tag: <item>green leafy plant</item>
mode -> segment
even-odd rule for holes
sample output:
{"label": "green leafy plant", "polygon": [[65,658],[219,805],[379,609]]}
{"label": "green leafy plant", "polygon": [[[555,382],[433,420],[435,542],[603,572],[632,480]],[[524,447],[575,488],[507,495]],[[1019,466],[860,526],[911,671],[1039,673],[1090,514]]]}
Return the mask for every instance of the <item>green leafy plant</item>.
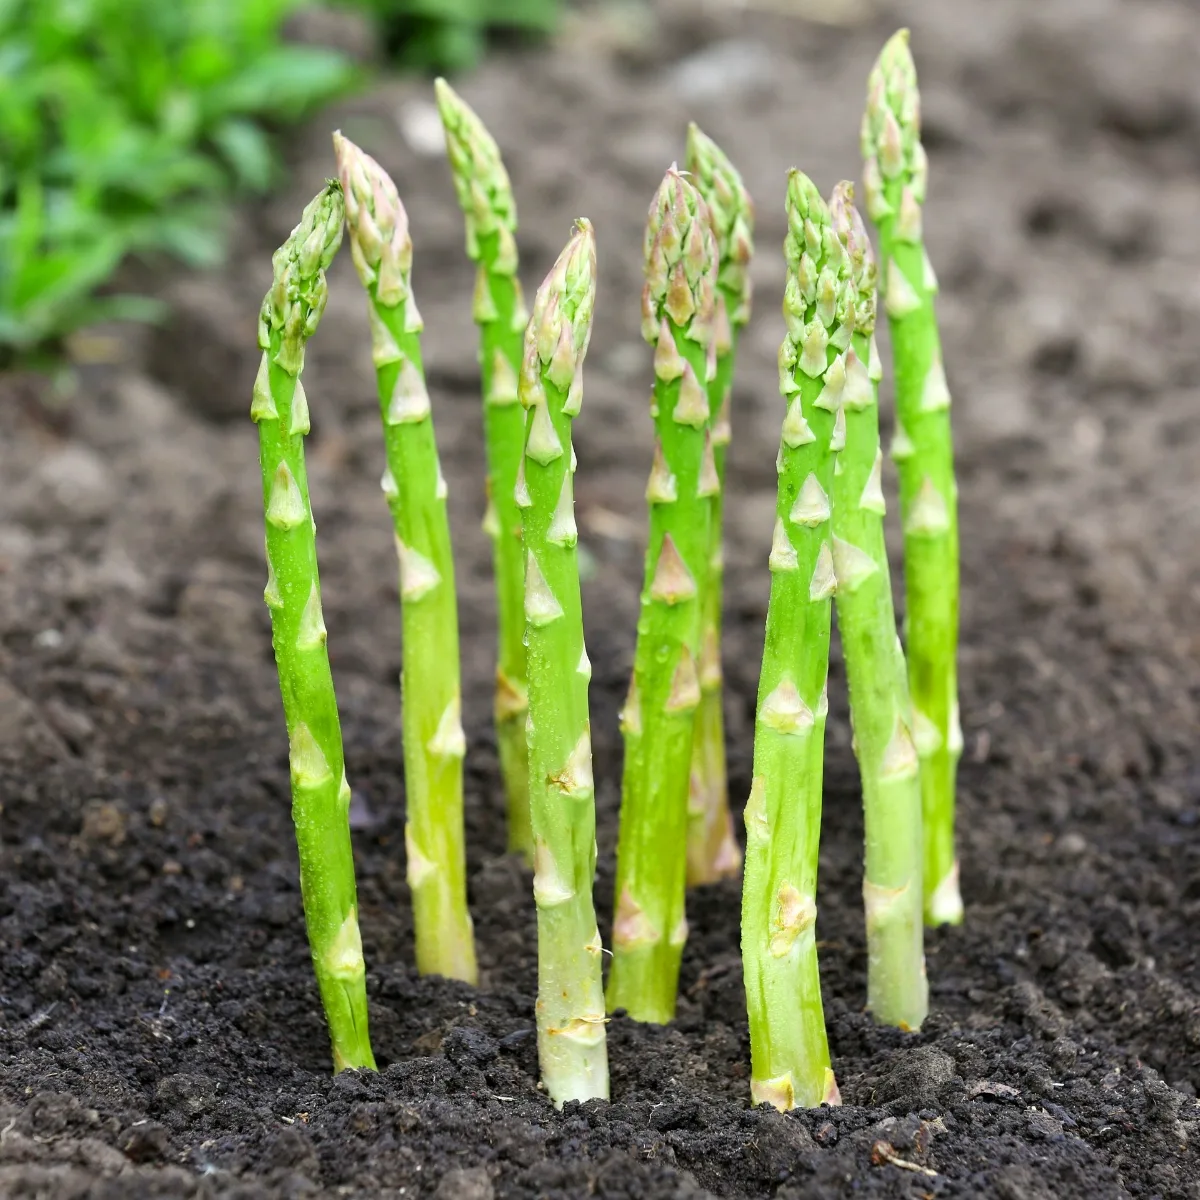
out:
{"label": "green leafy plant", "polygon": [[400,65],[414,68],[453,71],[471,66],[483,55],[489,33],[500,31],[545,35],[554,29],[561,0],[349,0],[375,15],[388,54]]}
{"label": "green leafy plant", "polygon": [[280,28],[298,0],[25,0],[1,0],[0,5],[0,67],[6,82],[0,97],[0,365],[53,354],[65,336],[98,318],[154,316],[156,308],[143,299],[106,295],[105,287],[126,256],[166,253],[193,265],[215,262],[222,253],[222,220],[230,189],[263,190],[275,179],[277,163],[268,133],[269,124],[296,119],[351,84],[351,69],[338,55],[319,48],[283,45]]}

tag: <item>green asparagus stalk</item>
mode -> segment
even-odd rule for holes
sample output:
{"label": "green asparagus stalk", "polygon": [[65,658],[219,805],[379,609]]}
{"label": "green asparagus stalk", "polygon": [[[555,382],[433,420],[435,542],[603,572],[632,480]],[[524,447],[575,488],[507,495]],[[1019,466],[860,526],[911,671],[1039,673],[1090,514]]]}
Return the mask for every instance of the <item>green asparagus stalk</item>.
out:
{"label": "green asparagus stalk", "polygon": [[714,462],[720,489],[713,498],[709,556],[710,583],[704,598],[700,669],[701,700],[696,713],[688,813],[688,884],[699,885],[738,873],[742,856],[734,833],[728,798],[725,754],[720,637],[722,606],[722,517],[726,454],[731,435],[730,408],[738,335],[750,316],[751,286],[747,268],[753,252],[754,207],[738,171],[716,144],[693,123],[688,132],[687,165],[694,183],[712,212],[718,255],[718,274],[714,335],[718,370],[708,386]]}
{"label": "green asparagus stalk", "polygon": [[521,539],[522,515],[513,498],[525,435],[524,413],[517,402],[517,384],[522,358],[522,339],[528,317],[517,275],[518,257],[514,234],[517,223],[514,197],[497,145],[474,111],[440,78],[435,85],[456,191],[465,218],[467,255],[478,265],[473,312],[479,328],[489,503],[484,527],[493,540],[499,636],[494,713],[502,773],[507,798],[509,848],[532,862],[528,765],[525,725],[527,707],[526,652],[524,641],[524,558]]}
{"label": "green asparagus stalk", "polygon": [[700,194],[672,166],[655,196],[646,230],[643,335],[655,347],[652,410],[657,437],[649,483],[650,530],[632,684],[622,713],[625,753],[617,864],[612,966],[607,989],[608,1009],[624,1008],[637,1020],[664,1023],[673,1018],[680,961],[687,932],[685,913],[687,804],[695,715],[701,696],[697,672],[703,599],[708,582],[712,501],[718,490],[706,384],[716,370],[714,329],[717,259],[710,214]]}
{"label": "green asparagus stalk", "polygon": [[955,776],[962,745],[956,678],[959,588],[957,506],[950,405],[935,309],[937,282],[923,242],[922,209],[926,191],[927,160],[920,138],[919,92],[906,29],[889,40],[871,73],[862,131],[866,208],[880,235],[884,300],[893,344],[897,418],[891,454],[899,469],[905,560],[907,649],[916,746],[920,761],[924,816],[924,919],[931,925],[960,922],[963,915],[954,842]]}
{"label": "green asparagus stalk", "polygon": [[273,258],[274,280],[261,308],[258,338],[263,355],[254,387],[251,414],[259,432],[268,573],[264,598],[270,610],[274,648],[290,745],[290,771],[304,910],[316,976],[329,1027],[335,1070],[375,1068],[369,1040],[365,973],[358,919],[353,855],[348,820],[350,789],[346,780],[339,717],[327,651],[303,441],[310,428],[308,404],[300,378],[307,339],[317,330],[327,299],[325,272],[341,243],[343,210],[342,188],[332,181],[305,209],[300,222]]}
{"label": "green asparagus stalk", "polygon": [[466,902],[463,791],[464,734],[462,729],[457,614],[445,482],[440,468],[420,346],[422,323],[411,289],[412,244],[405,211],[392,180],[375,161],[338,133],[333,137],[346,200],[346,217],[354,262],[367,295],[384,433],[386,468],[382,485],[392,516],[399,559],[403,647],[402,688],[405,777],[407,878],[412,893],[418,971],[475,982],[476,970],[472,925]]}
{"label": "green asparagus stalk", "polygon": [[609,1096],[600,938],[594,913],[595,815],[588,694],[591,671],[584,644],[573,500],[572,419],[579,413],[582,397],[582,369],[590,335],[595,295],[595,244],[590,224],[583,220],[538,292],[525,339],[519,393],[528,417],[523,468],[516,497],[523,510],[526,553],[524,610],[529,672],[529,751],[530,803],[534,845],[534,891],[538,924],[538,1046],[543,1083],[555,1103]]}
{"label": "green asparagus stalk", "polygon": [[874,338],[876,317],[876,265],[870,241],[853,200],[853,184],[841,183],[835,190],[830,204],[834,226],[849,257],[856,290],[855,329],[846,357],[842,404],[845,422],[845,444],[839,455],[833,481],[833,560],[838,583],[836,606],[848,680],[854,743],[862,781],[866,846],[864,888],[868,951],[868,1005],[878,1021],[908,1029],[919,1029],[927,1011],[922,918],[922,801],[904,654],[897,636],[883,523],[885,504],[881,483],[882,456],[878,428],[878,379],[882,372]]}
{"label": "green asparagus stalk", "polygon": [[743,891],[742,940],[752,1054],[752,1099],[784,1110],[839,1102],[825,1031],[815,939],[816,899],[832,596],[837,589],[830,526],[835,457],[845,440],[845,418],[841,405],[856,299],[847,256],[833,229],[829,209],[810,179],[793,169],[787,189],[786,285],[783,308],[787,332],[779,353],[780,387],[787,405],[779,447],[777,513],[770,556],[771,586],[757,709],[752,788],[745,812],[747,843]]}

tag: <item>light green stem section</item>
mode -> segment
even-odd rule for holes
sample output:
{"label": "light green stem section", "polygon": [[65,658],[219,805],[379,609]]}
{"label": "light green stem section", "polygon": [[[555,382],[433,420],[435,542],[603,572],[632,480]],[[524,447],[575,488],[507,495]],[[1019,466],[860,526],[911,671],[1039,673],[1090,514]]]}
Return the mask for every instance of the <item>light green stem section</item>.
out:
{"label": "light green stem section", "polygon": [[696,665],[700,649],[702,605],[711,548],[712,496],[699,494],[708,427],[674,419],[682,391],[706,378],[705,351],[673,321],[666,321],[659,340],[670,335],[689,375],[672,379],[656,377],[653,400],[660,459],[672,482],[670,499],[651,499],[649,533],[632,684],[622,717],[625,751],[618,849],[612,962],[606,994],[609,1011],[622,1008],[637,1020],[666,1024],[674,1016],[679,969],[687,931],[685,911],[688,788],[696,710],[701,700]]}
{"label": "light green stem section", "polygon": [[[315,538],[302,441],[309,428],[308,406],[300,380],[304,340],[315,330],[324,302],[324,277],[299,281],[312,295],[296,298],[295,265],[290,280],[272,291],[287,293],[287,308],[306,307],[298,322],[285,329],[267,299],[259,338],[265,352],[255,386],[252,416],[258,424],[269,579],[264,595],[271,617],[273,643],[290,745],[292,811],[298,847],[303,904],[315,972],[330,1032],[335,1070],[375,1068],[369,1040],[365,972],[357,915],[355,875],[348,817],[350,790],[345,777],[342,738],[322,616]],[[340,240],[341,193],[330,188],[304,212],[306,221],[320,217],[313,206],[328,205],[331,223]],[[280,255],[295,245],[306,226],[302,223]],[[325,262],[332,258],[338,242],[333,240]]]}
{"label": "light green stem section", "polygon": [[498,661],[494,712],[499,752],[508,808],[508,847],[532,864],[533,847],[530,820],[529,770],[525,726],[528,700],[523,602],[524,580],[524,551],[522,543],[522,515],[513,498],[525,437],[525,413],[516,400],[515,386],[521,363],[522,340],[527,314],[513,264],[497,263],[500,234],[479,237],[481,275],[491,303],[476,306],[476,318],[479,322],[489,506],[486,528],[492,539],[498,616]]}
{"label": "light green stem section", "polygon": [[961,922],[962,912],[954,838],[956,769],[962,746],[956,675],[959,591],[959,559],[957,503],[950,407],[935,310],[937,282],[924,247],[922,223],[927,167],[920,141],[916,74],[908,48],[907,30],[891,39],[873,73],[864,130],[868,211],[879,231],[882,256],[881,288],[888,314],[894,361],[897,427],[891,455],[898,465],[905,553],[906,637],[915,740],[920,758],[924,821],[924,917],[930,925]]}
{"label": "light green stem section", "polygon": [[[407,878],[412,894],[418,972],[476,982],[477,975],[472,924],[467,907],[463,809],[463,760],[466,745],[461,724],[459,646],[452,552],[446,505],[446,485],[440,469],[431,412],[425,387],[419,333],[406,318],[412,295],[392,306],[380,303],[373,284],[367,289],[376,318],[391,337],[377,340],[376,365],[387,462],[385,490],[394,525],[400,564],[403,659],[401,680],[406,798]],[[379,352],[383,345],[394,345],[394,354]]]}
{"label": "light green stem section", "polygon": [[927,987],[923,952],[921,794],[917,759],[910,732],[911,718],[904,654],[897,636],[883,526],[884,501],[880,485],[881,455],[879,447],[877,385],[865,379],[872,339],[856,332],[853,344],[863,386],[855,391],[856,403],[845,402],[846,443],[838,461],[833,493],[834,562],[838,580],[836,603],[850,696],[851,719],[863,790],[865,841],[864,901],[868,950],[868,1005],[877,1021],[917,1030],[927,1014]]}
{"label": "light green stem section", "polygon": [[[893,345],[897,418],[913,449],[910,455],[901,438],[892,451],[898,467],[905,550],[906,627],[909,674],[921,766],[924,824],[925,919],[929,924],[958,923],[962,918],[954,835],[956,772],[962,746],[956,676],[959,582],[957,500],[949,410],[922,411],[922,397],[931,372],[940,377],[942,365],[931,289],[918,312],[889,321]],[[906,274],[918,272],[925,257],[919,248],[883,240],[885,256]]]}
{"label": "light green stem section", "polygon": [[[721,631],[723,600],[723,514],[725,467],[730,434],[729,409],[736,354],[736,333],[732,333],[727,351],[718,354],[716,375],[708,388],[714,460],[720,491],[713,497],[708,554],[709,578],[702,605],[700,672],[701,700],[696,712],[688,804],[687,865],[688,884],[695,886],[737,874],[743,857],[735,836],[728,800],[721,658]],[[727,308],[741,298],[722,288]]]}
{"label": "light green stem section", "polygon": [[[543,400],[530,406],[525,476],[528,504],[523,513],[528,558],[525,609],[529,672],[529,746],[530,807],[535,849],[534,893],[538,928],[538,1046],[542,1080],[555,1103],[609,1096],[600,938],[594,910],[595,816],[588,695],[591,670],[585,650],[573,510],[572,416],[563,410],[570,383],[555,384],[555,367],[544,367],[531,343],[528,370],[541,379]],[[581,332],[575,343],[585,345],[594,299],[591,228],[584,223],[542,289],[562,304],[558,312]],[[544,297],[540,292],[533,322],[536,326]],[[584,354],[574,357],[578,379]]]}

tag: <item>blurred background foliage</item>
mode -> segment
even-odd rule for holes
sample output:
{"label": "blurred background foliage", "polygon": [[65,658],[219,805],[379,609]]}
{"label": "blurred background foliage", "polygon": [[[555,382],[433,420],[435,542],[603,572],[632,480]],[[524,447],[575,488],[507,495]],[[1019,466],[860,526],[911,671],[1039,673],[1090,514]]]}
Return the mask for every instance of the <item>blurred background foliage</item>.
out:
{"label": "blurred background foliage", "polygon": [[472,65],[484,53],[489,35],[509,33],[543,35],[553,30],[560,5],[558,0],[345,0],[350,4],[371,12],[377,20],[384,49],[388,56],[400,66],[450,72]]}
{"label": "blurred background foliage", "polygon": [[[283,127],[364,82],[364,70],[333,50],[287,42],[284,27],[304,0],[0,0],[0,367],[54,363],[69,335],[96,321],[117,318],[154,319],[157,307],[145,297],[112,295],[111,280],[128,258],[166,256],[190,266],[213,265],[224,254],[223,221],[232,197],[267,190],[278,176],[277,135]],[[358,8],[377,23],[382,52],[409,69],[454,70],[476,61],[492,28],[545,32],[552,27],[558,0],[337,0],[340,7]]]}

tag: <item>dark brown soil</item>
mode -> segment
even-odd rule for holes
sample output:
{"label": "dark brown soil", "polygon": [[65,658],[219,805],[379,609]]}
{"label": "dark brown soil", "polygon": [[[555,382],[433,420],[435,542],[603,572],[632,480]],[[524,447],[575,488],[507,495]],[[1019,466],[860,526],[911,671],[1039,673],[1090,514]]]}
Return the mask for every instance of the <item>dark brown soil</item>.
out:
{"label": "dark brown soil", "polygon": [[[241,219],[238,260],[219,277],[177,283],[178,324],[155,338],[119,341],[120,362],[87,367],[64,429],[12,382],[0,410],[0,1189],[4,1197],[700,1198],[997,1197],[1003,1200],[1200,1197],[1200,942],[1200,665],[1197,477],[1200,280],[1200,12],[1165,0],[923,0],[845,28],[676,1],[648,25],[596,15],[573,23],[556,54],[497,59],[462,85],[497,130],[521,201],[524,272],[535,283],[581,213],[598,227],[603,293],[577,441],[600,808],[600,905],[608,921],[620,751],[615,716],[631,662],[648,462],[648,355],[638,338],[639,230],[652,189],[694,116],[735,154],[760,205],[759,303],[739,372],[732,451],[726,656],[732,792],[747,794],[780,407],[775,388],[783,168],[798,162],[825,188],[855,171],[858,110],[871,57],[901,18],[914,23],[934,180],[928,218],[955,398],[964,538],[962,849],[967,925],[929,936],[933,1015],[917,1036],[876,1028],[865,1014],[858,799],[839,669],[835,664],[821,883],[822,965],[831,1041],[845,1106],[787,1116],[748,1108],[748,1046],[738,952],[738,884],[695,894],[678,1021],[666,1029],[611,1022],[612,1101],[555,1112],[537,1086],[533,1022],[535,939],[528,877],[507,857],[489,713],[493,639],[468,269],[445,165],[418,147],[430,116],[425,86],[390,84],[303,135],[289,194]],[[484,977],[479,989],[416,976],[404,875],[395,576],[362,303],[346,260],[310,358],[311,466],[331,649],[344,717],[378,1075],[333,1077],[300,916],[283,729],[268,639],[254,430],[245,416],[254,366],[254,316],[275,247],[331,166],[327,130],[337,121],[394,171],[411,212],[436,414],[455,520],[467,693],[471,898]],[[882,1140],[908,1167],[872,1155]]]}

